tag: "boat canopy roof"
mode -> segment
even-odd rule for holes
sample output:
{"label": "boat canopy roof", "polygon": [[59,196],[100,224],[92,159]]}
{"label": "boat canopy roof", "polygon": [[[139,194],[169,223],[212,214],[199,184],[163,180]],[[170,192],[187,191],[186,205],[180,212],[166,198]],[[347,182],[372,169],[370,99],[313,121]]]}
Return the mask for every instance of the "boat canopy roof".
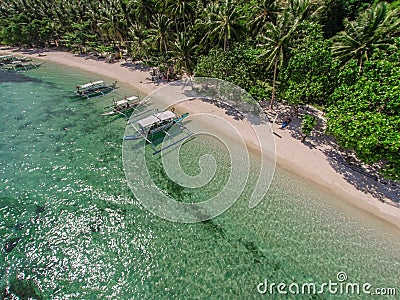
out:
{"label": "boat canopy roof", "polygon": [[147,127],[160,122],[163,121],[171,119],[176,117],[176,116],[173,112],[169,111],[165,111],[158,113],[140,120],[136,122],[142,127]]}
{"label": "boat canopy roof", "polygon": [[76,87],[79,89],[84,89],[89,88],[93,86],[104,84],[104,81],[98,81],[89,83],[79,86]]}
{"label": "boat canopy roof", "polygon": [[132,96],[118,101],[114,103],[116,104],[114,105],[118,105],[116,106],[127,104],[132,102],[137,99],[139,98],[136,96]]}

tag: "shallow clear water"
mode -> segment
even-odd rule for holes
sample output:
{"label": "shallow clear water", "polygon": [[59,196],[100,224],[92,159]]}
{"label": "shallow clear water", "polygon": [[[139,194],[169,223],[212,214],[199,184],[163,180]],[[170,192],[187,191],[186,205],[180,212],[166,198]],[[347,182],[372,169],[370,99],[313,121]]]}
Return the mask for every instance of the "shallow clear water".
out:
{"label": "shallow clear water", "polygon": [[[247,209],[251,181],[240,200],[229,210],[213,220],[197,224],[178,224],[163,220],[146,211],[133,196],[126,183],[121,160],[122,139],[126,122],[121,118],[103,118],[99,116],[113,100],[136,92],[124,86],[115,94],[93,100],[72,102],[68,98],[74,86],[91,80],[104,79],[94,75],[56,65],[46,64],[40,69],[18,74],[0,72],[0,131],[2,138],[0,146],[0,230],[2,241],[0,256],[0,296],[5,297],[7,287],[15,294],[47,299],[52,297],[56,299],[142,299],[149,298],[252,299],[272,297],[258,294],[257,285],[266,278],[271,282],[312,282],[321,283],[336,279],[336,274],[341,271],[346,272],[351,282],[368,282],[377,287],[397,287],[399,293],[400,239],[398,232],[388,230],[384,223],[359,211],[282,170],[278,169],[269,193],[256,209]],[[172,183],[160,172],[161,164],[153,157],[149,163],[155,181],[170,194],[184,201],[213,196],[225,181],[230,166],[216,142],[200,139],[188,144],[181,150],[183,168],[193,175],[198,171],[197,159],[206,150],[217,154],[220,170],[207,190],[185,190]],[[327,294],[314,296],[319,299],[334,297]],[[18,280],[17,275],[23,273],[25,280]],[[256,169],[256,158],[251,168]]]}

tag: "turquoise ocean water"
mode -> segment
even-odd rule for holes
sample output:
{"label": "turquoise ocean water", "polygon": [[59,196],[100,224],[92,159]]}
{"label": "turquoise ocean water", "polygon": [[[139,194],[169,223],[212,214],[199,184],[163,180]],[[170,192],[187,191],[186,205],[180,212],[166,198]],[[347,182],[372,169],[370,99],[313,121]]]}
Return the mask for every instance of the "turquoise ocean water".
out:
{"label": "turquoise ocean water", "polygon": [[[30,297],[41,299],[259,299],[267,298],[326,299],[338,297],[327,293],[316,295],[285,296],[260,294],[256,286],[263,281],[293,283],[337,281],[336,274],[344,271],[348,277],[347,282],[371,283],[373,287],[396,287],[400,294],[400,233],[377,219],[355,209],[342,201],[282,170],[278,169],[269,193],[256,209],[248,209],[246,200],[251,192],[248,188],[237,203],[225,213],[210,221],[192,225],[172,223],[159,218],[146,211],[134,197],[126,183],[121,159],[122,142],[126,121],[121,118],[104,118],[99,116],[114,99],[138,93],[123,86],[114,94],[87,101],[72,101],[68,99],[75,85],[104,78],[77,70],[45,63],[40,69],[22,73],[0,72],[0,175],[0,231],[1,235],[0,270],[0,294],[2,299],[10,292],[24,299]],[[155,181],[169,194],[184,201],[192,199],[201,200],[217,193],[219,186],[225,183],[229,168],[222,146],[209,138],[197,138],[181,147],[183,168],[193,175],[198,171],[197,159],[205,152],[216,153],[219,169],[215,181],[205,190],[188,191],[168,181],[157,158],[150,158],[149,168]],[[255,159],[251,168],[257,168]],[[364,294],[357,298],[368,298]]]}

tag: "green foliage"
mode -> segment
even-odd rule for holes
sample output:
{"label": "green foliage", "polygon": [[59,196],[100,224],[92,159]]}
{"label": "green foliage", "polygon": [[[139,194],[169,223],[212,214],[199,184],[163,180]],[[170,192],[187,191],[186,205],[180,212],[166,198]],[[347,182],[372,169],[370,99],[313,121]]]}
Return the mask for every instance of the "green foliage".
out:
{"label": "green foliage", "polygon": [[346,16],[346,11],[344,7],[346,2],[345,0],[325,0],[325,4],[326,6],[324,15],[321,21],[323,25],[324,35],[327,38],[331,38],[337,33],[344,29],[343,25],[343,21]]}
{"label": "green foliage", "polygon": [[310,103],[325,106],[328,98],[335,88],[337,75],[337,62],[332,58],[329,41],[324,39],[321,27],[317,24],[313,23],[307,23],[301,30],[300,35],[304,37],[296,48],[292,50],[290,59],[286,67],[281,72],[279,78],[280,84],[280,96],[292,105],[296,105]]}
{"label": "green foliage", "polygon": [[225,1],[218,1],[208,5],[206,11],[207,11],[206,20],[200,23],[205,29],[205,34],[202,40],[203,44],[209,44],[214,46],[221,47],[225,52],[234,42],[241,41],[244,30],[243,21],[243,16],[240,10],[240,5],[238,8],[235,1],[227,0]]}
{"label": "green foliage", "polygon": [[3,20],[3,24],[1,32],[1,39],[2,43],[13,45],[26,45],[28,42],[28,36],[29,34],[27,24],[28,26],[29,20],[23,15],[17,14],[19,15],[10,16],[10,18],[6,20]]}
{"label": "green foliage", "polygon": [[[400,65],[398,61],[393,62],[388,60],[376,59],[365,64],[364,73],[355,82],[343,83],[333,94],[331,98],[332,104],[328,110],[328,131],[336,137],[340,145],[348,149],[354,149],[358,157],[369,163],[376,162],[383,162],[386,167],[386,172],[389,176],[399,179],[400,173],[400,89],[398,83],[400,76]],[[345,69],[346,74],[352,72]]]}
{"label": "green foliage", "polygon": [[334,43],[333,52],[343,63],[347,63],[351,59],[356,58],[359,63],[359,73],[361,74],[364,61],[368,61],[371,56],[377,49],[387,51],[392,50],[394,42],[393,38],[400,33],[400,26],[399,11],[396,9],[392,9],[384,2],[379,2],[360,14],[355,21],[345,20],[345,30],[336,35],[333,39]]}
{"label": "green foliage", "polygon": [[89,47],[94,49],[96,46],[96,42],[99,38],[95,34],[91,34],[89,29],[90,25],[89,22],[84,22],[82,23],[74,23],[72,26],[72,30],[63,36],[63,41],[67,47],[69,47],[80,52],[85,52],[85,48]]}
{"label": "green foliage", "polygon": [[261,1],[250,1],[249,4],[251,3],[253,9],[250,11],[251,19],[248,21],[250,32],[256,36],[263,31],[266,24],[270,22],[275,23],[278,15],[279,7],[276,0],[263,0]]}
{"label": "green foliage", "polygon": [[345,0],[347,1],[343,1],[343,8],[346,15],[350,20],[354,20],[358,14],[364,11],[370,7],[374,2],[378,2],[375,0]]}
{"label": "green foliage", "polygon": [[265,70],[258,62],[260,51],[245,45],[241,45],[231,50],[225,51],[216,49],[211,50],[209,54],[200,58],[196,66],[195,71],[196,76],[219,78],[233,83],[245,89],[252,94],[252,96],[259,100],[265,97],[265,88],[262,79],[265,78]]}
{"label": "green foliage", "polygon": [[310,115],[307,114],[307,115],[302,116],[302,120],[301,129],[303,136],[302,142],[303,141],[304,141],[307,136],[309,136],[316,125],[316,120],[314,116]]}
{"label": "green foliage", "polygon": [[262,46],[262,52],[260,55],[260,60],[265,63],[268,69],[273,69],[272,91],[270,107],[273,108],[277,86],[277,77],[282,67],[286,64],[289,56],[291,44],[296,40],[297,33],[303,22],[317,13],[319,9],[312,5],[311,1],[307,0],[299,0],[297,1],[290,1],[286,4],[283,3],[281,7],[279,8],[281,11],[274,22],[267,22],[263,28],[266,32],[259,35],[259,40]]}
{"label": "green foliage", "polygon": [[195,58],[194,56],[197,46],[187,34],[181,33],[177,35],[177,39],[172,47],[172,51],[173,61],[175,69],[175,72],[182,74],[185,73],[191,76],[193,72],[195,64]]}
{"label": "green foliage", "polygon": [[394,8],[400,8],[400,0],[395,0],[397,1],[394,1],[391,3],[391,7]]}
{"label": "green foliage", "polygon": [[31,22],[28,26],[27,31],[29,34],[32,41],[33,46],[45,46],[47,42],[51,40],[53,37],[53,31],[51,25],[51,20],[47,18],[40,20],[36,19]]}

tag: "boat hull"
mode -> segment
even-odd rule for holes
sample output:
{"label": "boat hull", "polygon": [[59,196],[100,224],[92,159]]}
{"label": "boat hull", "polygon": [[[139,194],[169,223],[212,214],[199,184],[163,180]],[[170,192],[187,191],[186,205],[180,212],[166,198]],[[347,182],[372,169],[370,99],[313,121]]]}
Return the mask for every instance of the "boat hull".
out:
{"label": "boat hull", "polygon": [[111,111],[101,114],[101,116],[107,116],[122,115],[126,117],[127,117],[127,114],[132,113],[134,109],[138,107],[142,102],[143,101],[138,101],[140,102],[130,104],[129,107],[121,108],[123,107],[113,107],[115,108]]}
{"label": "boat hull", "polygon": [[137,140],[141,139],[146,138],[146,141],[151,141],[158,138],[161,135],[165,135],[165,131],[169,129],[174,125],[182,122],[189,114],[190,113],[185,113],[180,116],[176,118],[174,118],[171,122],[166,124],[147,131],[140,130],[134,134],[130,136],[125,136],[124,139],[127,140]]}
{"label": "boat hull", "polygon": [[136,106],[128,109],[120,110],[116,111],[118,110],[115,110],[111,111],[101,114],[101,116],[108,116],[123,115],[125,116],[133,111]]}
{"label": "boat hull", "polygon": [[25,71],[33,69],[35,69],[39,68],[42,64],[43,63],[36,64],[32,63],[24,65],[20,64],[12,65],[14,64],[8,64],[2,67],[3,69],[11,71]]}
{"label": "boat hull", "polygon": [[100,87],[94,90],[87,91],[79,93],[77,92],[72,96],[69,98],[73,100],[87,99],[91,98],[104,96],[112,91],[117,88],[115,83],[112,84],[104,87]]}

